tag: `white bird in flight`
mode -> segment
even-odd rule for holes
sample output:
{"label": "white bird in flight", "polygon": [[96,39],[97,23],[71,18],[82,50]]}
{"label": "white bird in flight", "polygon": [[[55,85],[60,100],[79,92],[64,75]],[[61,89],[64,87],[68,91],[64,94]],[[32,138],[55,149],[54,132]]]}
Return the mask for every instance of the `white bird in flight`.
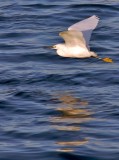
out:
{"label": "white bird in flight", "polygon": [[51,46],[49,46],[50,48],[55,49],[57,50],[57,54],[60,56],[65,57],[80,58],[84,58],[93,57],[97,58],[106,62],[112,62],[112,59],[108,58],[109,57],[104,58],[100,58],[95,52],[90,51],[89,44],[90,39],[92,32],[96,27],[99,21],[99,18],[96,16],[94,15],[90,17],[79,22],[74,24],[68,28],[68,31],[64,31],[59,33],[60,36],[64,39],[65,43],[63,44],[58,44]]}

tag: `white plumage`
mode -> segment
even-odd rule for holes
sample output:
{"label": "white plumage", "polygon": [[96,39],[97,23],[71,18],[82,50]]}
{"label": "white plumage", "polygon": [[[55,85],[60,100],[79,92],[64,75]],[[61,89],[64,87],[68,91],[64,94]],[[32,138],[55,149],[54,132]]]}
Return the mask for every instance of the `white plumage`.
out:
{"label": "white plumage", "polygon": [[60,32],[59,35],[64,39],[65,43],[63,44],[59,44],[52,46],[52,48],[57,50],[57,54],[60,56],[65,57],[84,58],[94,56],[92,57],[97,57],[97,54],[93,52],[90,51],[88,46],[90,45],[88,44],[91,36],[92,31],[97,25],[99,20],[97,16],[93,15],[95,16],[91,16],[91,17],[77,23],[76,23],[68,28],[68,31]]}
{"label": "white plumage", "polygon": [[106,62],[113,62],[112,59],[108,58],[101,58],[94,52],[90,51],[89,43],[92,32],[96,27],[99,21],[99,18],[96,16],[94,15],[92,16],[77,23],[76,23],[69,27],[67,31],[60,32],[59,35],[64,39],[65,43],[61,44],[57,44],[50,47],[57,50],[57,54],[60,56],[64,57],[81,58],[93,57],[97,58]]}

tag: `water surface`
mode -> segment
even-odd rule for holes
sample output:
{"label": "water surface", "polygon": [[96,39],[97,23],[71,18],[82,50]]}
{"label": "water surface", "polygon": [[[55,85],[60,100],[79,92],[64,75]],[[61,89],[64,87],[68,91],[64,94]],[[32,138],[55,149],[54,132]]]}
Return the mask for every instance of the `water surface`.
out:
{"label": "water surface", "polygon": [[[61,0],[54,1],[46,0],[31,0],[33,1],[23,0],[19,1],[15,0],[1,0],[0,3],[0,160],[41,160],[91,160],[119,160],[119,101],[119,53],[118,49],[119,19],[118,10],[119,12],[119,2],[115,0],[110,0],[106,1],[102,0],[93,0],[90,2],[87,0],[82,1],[76,0],[71,0],[67,1]],[[92,50],[96,52],[102,57],[109,57],[113,59],[114,63],[106,63],[93,59],[83,59],[83,60],[59,57],[54,50],[50,50],[43,47],[44,46],[64,42],[58,35],[60,31],[64,31],[71,25],[76,22],[91,16],[96,14],[100,19],[99,25],[93,33],[90,44]]]}

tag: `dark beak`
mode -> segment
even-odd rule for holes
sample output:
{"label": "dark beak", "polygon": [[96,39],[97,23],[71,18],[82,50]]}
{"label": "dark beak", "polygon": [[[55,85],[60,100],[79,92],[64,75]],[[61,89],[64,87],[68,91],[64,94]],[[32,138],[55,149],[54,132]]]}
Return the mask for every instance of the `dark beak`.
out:
{"label": "dark beak", "polygon": [[44,48],[49,49],[54,49],[54,46],[44,46]]}

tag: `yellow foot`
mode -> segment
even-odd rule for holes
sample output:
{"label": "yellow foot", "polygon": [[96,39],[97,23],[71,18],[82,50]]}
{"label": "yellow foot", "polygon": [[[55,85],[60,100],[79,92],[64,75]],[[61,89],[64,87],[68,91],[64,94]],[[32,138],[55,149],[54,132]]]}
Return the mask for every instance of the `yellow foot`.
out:
{"label": "yellow foot", "polygon": [[101,59],[104,60],[102,61],[109,63],[113,63],[113,60],[111,58],[107,57]]}

